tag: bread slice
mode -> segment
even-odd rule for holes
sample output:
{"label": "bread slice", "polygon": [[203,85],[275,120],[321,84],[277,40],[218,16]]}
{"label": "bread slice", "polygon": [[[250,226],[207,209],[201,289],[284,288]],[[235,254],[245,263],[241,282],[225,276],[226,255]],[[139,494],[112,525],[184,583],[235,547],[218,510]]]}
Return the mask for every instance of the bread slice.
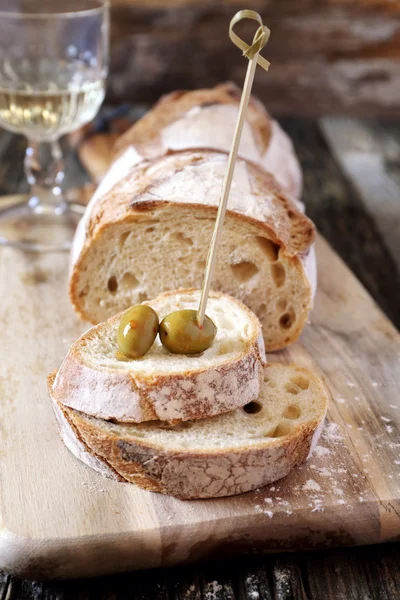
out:
{"label": "bread slice", "polygon": [[[90,201],[84,216],[79,225],[72,250],[72,264],[76,260],[83,244],[90,215],[94,207],[104,195],[110,191],[113,186],[127,175],[132,167],[146,160],[185,150],[208,149],[229,152],[239,107],[240,89],[232,83],[224,83],[210,89],[203,89],[192,91],[176,91],[161,97],[154,107],[133,125],[125,134],[120,137],[110,155],[113,159],[108,170]],[[255,97],[251,97],[243,129],[239,152],[239,156],[262,167],[273,175],[282,188],[289,193],[298,210],[304,212],[304,206],[300,200],[302,185],[302,172],[290,139],[275,121],[271,119],[264,107]]]}
{"label": "bread slice", "polygon": [[[113,478],[134,483],[148,490],[172,495],[182,499],[211,498],[244,493],[285,477],[293,467],[305,461],[315,446],[321,432],[328,404],[328,395],[323,383],[311,372],[293,365],[270,364],[265,368],[263,386],[259,398],[243,407],[223,415],[191,422],[182,423],[174,426],[158,422],[125,425],[94,418],[60,404],[52,396],[62,438],[74,455],[93,468]],[[52,378],[50,377],[50,392],[52,395]]]}
{"label": "bread slice", "polygon": [[[265,353],[260,323],[251,311],[235,299],[223,294],[212,293],[208,301],[206,313],[217,325],[217,334],[212,346],[200,355],[186,355],[172,354],[163,347],[158,336],[150,350],[140,359],[123,361],[117,358],[116,333],[120,319],[119,314],[86,332],[72,345],[55,378],[52,394],[58,402],[97,417],[127,422],[139,422],[151,420],[174,421],[197,419],[226,412],[253,400],[259,396]],[[157,313],[160,320],[171,312],[185,308],[197,309],[201,292],[194,290],[179,290],[175,292],[165,293],[148,303]]]}
{"label": "bread slice", "polygon": [[[150,111],[121,136],[114,147],[115,157],[133,148],[143,158],[152,158],[164,155],[172,151],[180,151],[190,149],[210,149],[229,153],[238,113],[241,91],[234,83],[224,83],[213,88],[188,91],[179,90],[163,96]],[[274,175],[279,184],[296,199],[300,199],[302,187],[302,173],[290,139],[275,120],[271,118],[260,101],[251,96],[248,108],[239,149],[239,156],[262,167]]]}
{"label": "bread slice", "polygon": [[[82,318],[96,323],[121,310],[155,296],[162,291],[184,287],[201,287],[206,258],[213,229],[228,156],[220,153],[188,151],[145,162],[131,170],[128,176],[113,187],[93,208],[88,218],[86,235],[75,240],[75,262],[72,268],[70,283],[70,296],[73,306]],[[279,349],[297,339],[306,321],[312,302],[312,290],[303,261],[310,253],[315,231],[312,222],[297,210],[272,177],[258,167],[239,159],[237,163],[212,288],[228,293],[242,301],[254,311],[262,322],[265,343],[268,351]]]}

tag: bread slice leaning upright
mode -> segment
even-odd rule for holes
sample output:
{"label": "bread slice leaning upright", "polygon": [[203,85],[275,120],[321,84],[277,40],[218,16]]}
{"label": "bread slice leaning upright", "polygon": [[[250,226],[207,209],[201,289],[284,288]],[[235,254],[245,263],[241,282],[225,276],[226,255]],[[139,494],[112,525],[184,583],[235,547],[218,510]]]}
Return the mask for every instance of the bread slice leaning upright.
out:
{"label": "bread slice leaning upright", "polygon": [[[84,333],[72,346],[52,383],[50,392],[55,402],[100,418],[136,423],[153,420],[166,421],[180,421],[193,420],[227,412],[258,398],[262,382],[265,353],[260,323],[253,313],[239,301],[221,293],[210,293],[206,314],[212,319],[217,327],[217,335],[210,348],[198,355],[172,354],[163,347],[158,336],[149,351],[139,359],[122,361],[118,351],[116,335],[121,315],[115,316]],[[179,290],[163,294],[148,303],[157,313],[160,320],[169,313],[182,309],[198,309],[200,294],[199,290]]]}
{"label": "bread slice leaning upright", "polygon": [[175,425],[158,422],[136,424],[121,424],[94,418],[64,405],[55,398],[52,391],[53,375],[49,379],[50,391],[61,435],[68,448],[82,461],[103,474],[118,480],[134,483],[148,490],[172,495],[182,499],[213,498],[244,493],[285,477],[292,468],[306,460],[315,446],[322,429],[328,403],[327,392],[322,382],[309,371],[292,365],[270,364],[265,368],[262,387],[259,397],[242,407],[223,415]]}

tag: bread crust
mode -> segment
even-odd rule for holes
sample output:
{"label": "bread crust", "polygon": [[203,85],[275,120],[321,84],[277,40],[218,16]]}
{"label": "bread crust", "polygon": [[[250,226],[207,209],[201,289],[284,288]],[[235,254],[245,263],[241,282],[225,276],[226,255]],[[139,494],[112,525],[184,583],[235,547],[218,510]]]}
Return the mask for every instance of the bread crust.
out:
{"label": "bread crust", "polygon": [[[192,109],[198,107],[199,109],[215,105],[229,105],[238,106],[240,101],[241,93],[239,88],[232,82],[227,82],[208,89],[201,89],[189,91],[185,90],[177,90],[162,96],[152,108],[126,132],[118,139],[114,146],[113,151],[114,158],[121,154],[131,145],[135,147],[145,159],[157,156],[163,153],[160,135],[164,128],[180,119]],[[261,103],[253,95],[250,99],[246,119],[251,128],[255,143],[261,156],[266,152],[271,138],[271,118]]]}
{"label": "bread crust", "polygon": [[[83,240],[83,245],[76,261],[72,266],[69,289],[71,302],[82,319],[94,322],[91,314],[86,311],[80,296],[80,277],[90,260],[90,254],[102,238],[107,229],[125,224],[130,226],[153,219],[155,215],[162,219],[162,212],[173,211],[177,222],[183,211],[189,211],[198,218],[216,219],[217,206],[203,203],[192,203],[170,199],[155,199],[152,195],[155,186],[173,183],[175,174],[185,174],[188,170],[216,165],[220,167],[222,161],[226,160],[223,155],[213,152],[195,152],[187,151],[157,160],[145,162],[131,170],[128,176],[121,181],[95,205],[89,219],[86,236]],[[243,228],[244,236],[247,228],[253,230],[253,234],[266,237],[279,247],[282,260],[289,261],[298,273],[299,284],[304,290],[304,309],[298,320],[298,327],[294,328],[285,342],[280,341],[266,349],[270,351],[279,349],[296,340],[306,321],[312,302],[312,291],[302,263],[302,256],[309,251],[315,237],[315,229],[311,221],[296,209],[271,176],[258,167],[239,161],[251,190],[253,204],[244,207],[245,213],[234,210],[227,210],[226,219],[239,223]],[[188,172],[188,177],[194,175]]]}
{"label": "bread crust", "polygon": [[[128,148],[135,151],[143,159],[150,158],[185,149],[205,149],[229,153],[234,128],[240,101],[241,91],[235,84],[227,82],[210,89],[202,89],[191,91],[179,90],[161,97],[155,106],[118,139],[113,150],[114,159],[120,157]],[[283,188],[301,205],[300,200],[302,189],[302,172],[291,141],[278,122],[272,119],[261,102],[252,96],[249,102],[245,125],[239,150],[239,157],[258,165],[273,174]]]}
{"label": "bread crust", "polygon": [[[218,152],[186,150],[160,158],[145,161],[133,167],[127,176],[120,181],[94,206],[88,223],[86,243],[94,236],[97,228],[121,219],[129,213],[139,219],[143,211],[150,211],[161,202],[170,202],[180,206],[209,206],[215,214],[219,205],[217,201],[214,206],[208,199],[196,202],[183,202],[174,197],[154,199],[154,192],[159,186],[172,183],[176,175],[186,173],[188,181],[199,168],[226,167],[227,157]],[[272,176],[259,167],[240,159],[236,162],[243,167],[241,174],[243,182],[249,186],[251,195],[248,199],[249,205],[245,207],[235,205],[235,201],[231,194],[228,212],[237,218],[261,223],[272,240],[283,247],[284,251],[290,256],[307,251],[315,240],[315,227],[311,220],[297,209]]]}
{"label": "bread crust", "polygon": [[[60,405],[64,417],[79,434],[88,448],[89,456],[93,456],[111,466],[124,481],[132,482],[148,490],[175,496],[182,499],[212,498],[239,494],[253,490],[286,476],[292,468],[304,462],[308,457],[320,434],[328,405],[328,395],[323,383],[308,371],[292,365],[271,365],[266,366],[266,370],[276,367],[291,369],[295,368],[298,373],[303,373],[318,383],[321,405],[319,417],[299,425],[284,437],[262,440],[255,446],[225,449],[186,451],[175,451],[159,447],[141,439],[135,440],[129,439],[123,429],[118,433],[104,429],[101,420],[87,420],[83,414]],[[55,403],[57,402],[52,394],[52,381],[50,376],[49,385],[50,394]]]}
{"label": "bread crust", "polygon": [[[116,329],[121,315],[117,315],[85,332],[71,347],[54,380],[52,394],[56,401],[72,408],[103,419],[137,423],[154,420],[177,422],[198,419],[227,412],[254,400],[259,395],[265,361],[265,352],[260,323],[253,313],[238,300],[230,298],[247,317],[253,328],[252,336],[248,339],[243,351],[219,364],[165,374],[156,373],[146,376],[132,372],[107,369],[96,369],[93,365],[85,364],[81,349],[93,338],[112,328]],[[173,296],[178,292],[166,292],[153,301],[161,302]],[[179,294],[189,295],[196,290],[178,290]],[[223,294],[212,292],[210,298],[222,298]]]}

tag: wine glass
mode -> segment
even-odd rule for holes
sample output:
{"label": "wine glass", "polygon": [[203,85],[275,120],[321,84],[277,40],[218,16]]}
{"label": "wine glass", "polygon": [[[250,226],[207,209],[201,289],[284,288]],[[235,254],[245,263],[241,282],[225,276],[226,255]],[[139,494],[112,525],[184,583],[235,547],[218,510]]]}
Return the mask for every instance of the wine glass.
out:
{"label": "wine glass", "polygon": [[104,98],[108,63],[108,1],[99,0],[0,0],[0,127],[27,137],[27,145],[24,166],[30,189],[29,201],[2,208],[0,200],[0,243],[31,251],[69,250],[74,228],[84,209],[82,205],[65,202],[60,186],[64,176],[62,156],[59,140],[61,136],[77,129],[94,118]]}

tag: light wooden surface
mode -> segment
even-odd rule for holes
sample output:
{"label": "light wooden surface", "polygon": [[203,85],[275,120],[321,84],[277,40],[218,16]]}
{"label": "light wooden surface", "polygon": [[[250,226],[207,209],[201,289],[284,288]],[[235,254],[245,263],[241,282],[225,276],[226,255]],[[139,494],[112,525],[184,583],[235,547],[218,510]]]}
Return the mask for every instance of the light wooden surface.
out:
{"label": "light wooden surface", "polygon": [[[172,568],[141,571],[103,577],[62,581],[26,581],[0,572],[0,600],[124,600],[128,597],[143,600],[254,600],[257,596],[261,600],[365,600],[400,600],[400,544],[387,543],[376,546],[340,547],[311,552],[275,553],[259,556],[241,553],[240,558],[206,562]],[[380,207],[380,189],[373,203],[367,203],[348,175],[343,173],[339,162],[332,157],[332,140],[327,141],[318,122],[297,116],[283,119],[281,123],[293,140],[304,171],[304,198],[309,213],[321,231],[390,318],[400,328],[400,274],[375,223],[375,213]],[[24,138],[3,131],[0,136],[0,194],[22,193],[27,189],[23,173]],[[400,123],[395,121],[363,119],[362,123],[369,131],[380,149],[386,173],[400,186]],[[67,156],[67,187],[80,186],[87,181],[87,176],[75,154],[70,151]],[[135,118],[141,115],[144,108],[135,106],[129,116]],[[115,130],[115,120],[110,124],[110,132]]]}
{"label": "light wooden surface", "polygon": [[63,254],[37,256],[18,253],[10,249],[0,249],[1,344],[2,352],[1,373],[0,482],[0,566],[21,576],[43,578],[73,577],[178,563],[246,551],[267,551],[371,543],[400,538],[400,467],[399,336],[354,277],[321,238],[318,242],[320,284],[315,310],[300,343],[272,358],[284,361],[292,360],[318,370],[325,378],[333,397],[327,426],[313,459],[281,482],[254,493],[228,499],[186,502],[142,491],[134,486],[106,480],[74,459],[59,440],[46,389],[46,374],[58,366],[71,343],[84,328],[70,308],[66,293],[67,256]]}

